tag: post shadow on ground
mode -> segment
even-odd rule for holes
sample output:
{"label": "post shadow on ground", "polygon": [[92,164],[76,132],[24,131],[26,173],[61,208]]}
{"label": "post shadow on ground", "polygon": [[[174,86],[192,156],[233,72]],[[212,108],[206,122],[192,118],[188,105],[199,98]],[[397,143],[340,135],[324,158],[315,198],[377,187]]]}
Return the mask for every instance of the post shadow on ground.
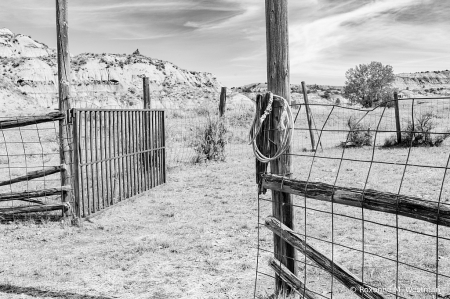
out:
{"label": "post shadow on ground", "polygon": [[24,287],[16,286],[8,284],[0,284],[0,298],[2,293],[7,294],[27,295],[38,298],[43,298],[41,297],[49,298],[72,299],[114,299],[118,297],[95,296],[91,295],[79,294],[70,292],[58,291],[48,291],[35,288],[31,287]]}

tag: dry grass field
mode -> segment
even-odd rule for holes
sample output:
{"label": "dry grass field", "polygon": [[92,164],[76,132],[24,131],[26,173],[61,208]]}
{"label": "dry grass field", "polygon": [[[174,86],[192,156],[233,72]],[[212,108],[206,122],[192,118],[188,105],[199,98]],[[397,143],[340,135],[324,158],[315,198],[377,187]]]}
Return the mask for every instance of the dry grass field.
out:
{"label": "dry grass field", "polygon": [[[273,271],[266,265],[272,250],[272,234],[261,225],[272,212],[270,192],[262,197],[258,204],[254,174],[255,162],[249,146],[243,144],[249,117],[238,113],[229,119],[237,140],[227,147],[228,158],[224,163],[183,164],[171,157],[181,157],[183,162],[190,161],[195,154],[187,145],[195,129],[195,123],[190,127],[182,126],[190,120],[182,115],[173,118],[167,130],[175,137],[168,141],[168,157],[170,166],[166,184],[111,208],[77,228],[63,222],[46,222],[39,224],[23,221],[0,225],[0,298],[77,298],[92,299],[125,298],[161,299],[170,298],[253,298],[259,226],[260,259],[257,286],[257,299],[268,299],[273,292]],[[450,294],[450,230],[420,221],[327,203],[296,196],[296,232],[306,236],[307,242],[372,285],[390,289],[401,288],[398,295],[407,298],[435,298],[433,294],[409,291],[413,287],[433,288],[437,284],[442,298]],[[367,188],[417,197],[450,205],[450,176],[444,176],[450,148],[447,140],[442,147],[406,148],[343,148],[338,146],[345,138],[346,133],[326,132],[322,135],[323,148],[314,153],[305,151],[309,146],[308,132],[304,131],[306,117],[300,114],[294,139],[293,178],[356,188]],[[306,278],[306,286],[327,298],[357,298],[328,275],[307,261],[306,266],[300,262],[300,279]],[[345,130],[349,111],[337,109],[327,126],[333,130]],[[29,165],[58,162],[51,148],[49,156],[27,157]],[[317,128],[321,128],[330,108],[314,107]],[[446,130],[448,108],[443,106],[435,114],[440,123],[439,129]],[[23,161],[4,163],[3,168],[12,165],[18,176]],[[377,134],[376,144],[381,145],[392,133]],[[380,114],[378,110],[367,118],[367,123],[376,124]],[[391,116],[380,127],[392,130]],[[20,134],[6,139],[20,141]],[[49,145],[55,143],[51,136],[46,136]],[[385,298],[395,298],[395,294],[384,293]],[[388,109],[385,115],[391,115],[393,109]],[[300,261],[305,258],[299,253]]]}
{"label": "dry grass field", "polygon": [[85,298],[89,299],[112,298],[249,298],[253,291],[256,251],[257,203],[254,190],[253,160],[249,154],[244,157],[230,157],[226,165],[218,163],[196,166],[187,166],[170,170],[167,184],[110,209],[78,228],[62,223],[46,223],[39,225],[21,222],[0,226],[0,273],[0,298]]}

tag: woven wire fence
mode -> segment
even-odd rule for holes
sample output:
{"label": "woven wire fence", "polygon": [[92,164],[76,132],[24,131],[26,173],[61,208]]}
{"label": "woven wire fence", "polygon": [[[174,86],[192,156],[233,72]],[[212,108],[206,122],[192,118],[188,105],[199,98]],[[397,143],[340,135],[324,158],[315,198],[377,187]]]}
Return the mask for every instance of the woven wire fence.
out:
{"label": "woven wire fence", "polygon": [[[274,260],[274,233],[294,245],[298,252],[298,269],[297,280],[282,275],[283,280],[306,298],[450,298],[450,192],[450,177],[448,173],[450,158],[450,98],[404,99],[399,101],[402,143],[396,144],[397,132],[393,108],[379,107],[375,109],[355,109],[351,107],[320,105],[310,105],[313,118],[312,130],[315,137],[315,151],[311,151],[310,129],[308,125],[304,107],[293,106],[296,117],[293,145],[291,150],[292,166],[291,173],[277,178],[269,173],[263,175],[262,186],[270,190],[258,196],[258,256],[254,298],[271,298],[275,291],[274,276],[287,273],[279,261]],[[272,217],[274,211],[270,189],[291,193],[295,218],[293,228],[288,228]],[[359,146],[356,141],[361,139],[370,141]],[[358,126],[348,126],[350,117]],[[293,259],[284,254],[279,260]]]}
{"label": "woven wire fence", "polygon": [[[203,104],[191,105],[173,105],[170,100],[159,97],[155,97],[157,104],[157,109],[165,109],[166,115],[167,166],[172,167],[192,163],[198,160],[199,153],[196,149],[196,140],[205,129],[209,121],[218,119],[218,99]],[[251,155],[251,151],[247,144],[248,134],[255,110],[254,105],[250,103],[241,104],[237,103],[229,103],[224,118],[227,128],[225,152],[225,156]],[[141,97],[137,96],[134,100],[119,92],[104,90],[89,90],[77,91],[74,86],[71,95],[73,108],[90,109],[138,109],[142,107]],[[42,106],[53,109],[58,109],[58,92],[29,92],[27,95],[36,101]]]}
{"label": "woven wire fence", "polygon": [[[167,158],[169,166],[176,166],[182,164],[191,163],[198,161],[198,157],[201,153],[196,145],[198,140],[204,138],[204,134],[207,129],[209,124],[219,120],[217,105],[210,105],[209,107],[193,106],[181,109],[167,110],[166,123]],[[227,157],[239,156],[244,154],[250,156],[251,152],[248,142],[248,134],[254,115],[255,109],[253,105],[234,105],[229,106],[223,117],[227,130],[226,136],[225,155]]]}
{"label": "woven wire fence", "polygon": [[56,216],[62,216],[61,196],[63,191],[61,185],[60,145],[58,136],[59,128],[59,120],[65,116],[56,113],[50,113],[47,120],[43,121],[42,115],[27,116],[23,115],[12,118],[0,117],[0,221],[9,221],[19,218],[32,218],[36,215],[29,211],[43,211],[40,217],[41,219],[52,218]]}

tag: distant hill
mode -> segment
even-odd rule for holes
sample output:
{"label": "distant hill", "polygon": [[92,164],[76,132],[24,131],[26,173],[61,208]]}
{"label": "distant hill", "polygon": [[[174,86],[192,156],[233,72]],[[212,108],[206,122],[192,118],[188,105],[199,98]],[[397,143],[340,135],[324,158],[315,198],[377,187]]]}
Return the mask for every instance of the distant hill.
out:
{"label": "distant hill", "polygon": [[[395,79],[393,86],[406,96],[412,96],[416,95],[425,96],[446,96],[450,95],[450,70],[443,71],[424,72],[410,73],[404,73],[395,75]],[[312,85],[307,85],[307,89],[310,95],[309,98],[313,103],[336,103],[334,102],[344,103],[349,102],[342,96],[343,86],[319,85],[314,84]],[[244,94],[253,99],[257,93],[265,93],[267,90],[267,83],[254,83],[238,87],[233,88],[233,91]],[[301,85],[297,84],[291,84],[292,101],[303,102],[302,89]]]}
{"label": "distant hill", "polygon": [[[85,53],[71,57],[72,75],[72,93],[79,106],[105,107],[141,105],[142,97],[142,77],[149,77],[152,98],[157,99],[156,108],[169,108],[187,105],[195,105],[202,101],[217,97],[221,84],[215,76],[210,73],[184,70],[169,62],[144,56],[137,51],[132,54],[104,54]],[[21,95],[22,99],[15,99],[24,104],[35,104],[42,107],[57,108],[56,96],[58,88],[56,51],[48,46],[22,34],[15,34],[8,29],[4,28],[0,31],[0,91],[0,103],[6,102],[4,107],[11,105],[5,97],[1,98],[4,93],[9,94]]]}

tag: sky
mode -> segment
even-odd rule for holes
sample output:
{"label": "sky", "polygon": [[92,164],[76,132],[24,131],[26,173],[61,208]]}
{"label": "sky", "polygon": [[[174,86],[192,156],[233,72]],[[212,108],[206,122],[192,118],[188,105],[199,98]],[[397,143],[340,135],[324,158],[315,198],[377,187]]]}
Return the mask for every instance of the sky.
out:
{"label": "sky", "polygon": [[[137,49],[146,56],[169,61],[184,69],[214,73],[225,86],[231,87],[266,81],[265,0],[71,0],[69,4],[69,41],[70,52],[75,55],[83,52],[106,53],[131,53]],[[428,71],[450,69],[450,0],[288,0],[291,74],[291,83],[297,84],[304,80],[309,84],[343,85],[345,81],[345,71],[357,65],[376,61],[393,66],[395,73]],[[52,47],[56,47],[55,0],[0,0],[0,28],[5,27],[17,33],[28,35]]]}

